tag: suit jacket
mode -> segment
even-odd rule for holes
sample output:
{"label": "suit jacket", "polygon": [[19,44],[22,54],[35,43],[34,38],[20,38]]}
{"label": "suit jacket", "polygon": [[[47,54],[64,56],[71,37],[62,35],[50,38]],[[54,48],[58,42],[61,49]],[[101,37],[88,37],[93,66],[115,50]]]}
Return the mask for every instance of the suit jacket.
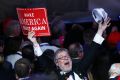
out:
{"label": "suit jacket", "polygon": [[[79,61],[76,63],[75,64],[73,63],[72,71],[76,73],[80,78],[86,80],[87,76],[87,71],[95,59],[96,55],[97,55],[97,51],[98,51],[100,45],[94,42],[92,42],[90,46],[89,52],[88,50],[87,52],[89,53],[84,53],[87,55],[85,55],[83,60],[81,61]],[[57,71],[57,72],[59,80],[64,80],[63,76],[60,74],[60,70]]]}

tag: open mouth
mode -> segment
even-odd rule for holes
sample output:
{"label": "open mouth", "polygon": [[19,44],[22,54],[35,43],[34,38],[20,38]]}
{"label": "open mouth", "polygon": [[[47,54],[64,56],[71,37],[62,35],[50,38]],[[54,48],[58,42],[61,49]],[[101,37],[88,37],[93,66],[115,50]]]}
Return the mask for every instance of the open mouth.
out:
{"label": "open mouth", "polygon": [[69,62],[65,62],[67,63],[64,63],[64,65],[69,65]]}

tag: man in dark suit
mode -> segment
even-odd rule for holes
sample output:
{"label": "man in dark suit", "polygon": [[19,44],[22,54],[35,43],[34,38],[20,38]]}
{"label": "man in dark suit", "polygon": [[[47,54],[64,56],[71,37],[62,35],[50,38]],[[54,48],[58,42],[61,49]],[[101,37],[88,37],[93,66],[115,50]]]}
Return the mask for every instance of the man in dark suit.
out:
{"label": "man in dark suit", "polygon": [[[95,36],[91,45],[91,48],[88,54],[86,54],[88,55],[84,57],[83,61],[81,61],[76,64],[72,64],[72,61],[68,53],[68,50],[63,48],[57,50],[54,57],[54,61],[57,67],[57,71],[59,80],[87,80],[86,74],[88,69],[92,63],[95,59],[95,57],[97,53],[98,48],[103,41],[104,41],[104,37],[103,39],[102,35],[105,29],[109,26],[110,26],[110,18],[107,18],[103,23],[101,22],[99,23],[98,30]],[[39,56],[43,55],[42,54],[42,52],[37,42],[35,37],[33,37],[35,33],[33,32],[29,32],[28,35],[28,39],[30,39],[33,43],[34,50],[36,55]]]}

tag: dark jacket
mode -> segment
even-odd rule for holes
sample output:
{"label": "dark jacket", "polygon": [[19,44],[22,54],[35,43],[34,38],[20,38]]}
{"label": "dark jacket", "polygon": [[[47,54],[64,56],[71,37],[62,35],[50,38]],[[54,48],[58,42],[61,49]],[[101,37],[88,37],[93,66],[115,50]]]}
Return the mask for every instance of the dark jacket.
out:
{"label": "dark jacket", "polygon": [[[89,51],[85,51],[89,53],[84,53],[87,55],[85,55],[83,60],[82,61],[78,61],[77,64],[74,64],[73,62],[73,67],[72,71],[76,73],[76,75],[77,73],[79,77],[85,80],[86,80],[87,76],[87,72],[89,68],[92,64],[95,59],[96,55],[97,57],[97,52],[100,46],[100,45],[94,42],[92,42],[90,46],[90,47]],[[59,70],[57,71],[59,80],[64,80],[63,76],[60,74]]]}

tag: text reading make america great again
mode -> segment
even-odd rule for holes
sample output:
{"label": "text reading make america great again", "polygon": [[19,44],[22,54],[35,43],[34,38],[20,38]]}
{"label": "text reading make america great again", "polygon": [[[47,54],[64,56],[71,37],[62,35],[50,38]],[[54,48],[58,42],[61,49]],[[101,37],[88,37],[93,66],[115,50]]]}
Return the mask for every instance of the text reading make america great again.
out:
{"label": "text reading make america great again", "polygon": [[17,12],[20,24],[24,35],[27,35],[28,31],[35,31],[35,36],[50,36],[50,32],[48,20],[47,16],[47,12],[46,8],[17,8]]}

